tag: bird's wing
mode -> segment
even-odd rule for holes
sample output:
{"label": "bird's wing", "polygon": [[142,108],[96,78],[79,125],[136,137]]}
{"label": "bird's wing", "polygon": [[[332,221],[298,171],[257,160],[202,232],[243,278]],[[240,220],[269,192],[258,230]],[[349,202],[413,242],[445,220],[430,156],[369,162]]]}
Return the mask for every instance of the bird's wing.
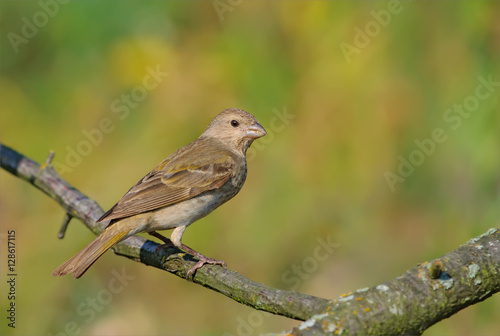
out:
{"label": "bird's wing", "polygon": [[127,217],[171,205],[196,196],[206,191],[218,188],[225,184],[231,176],[235,167],[235,155],[228,151],[217,149],[210,149],[194,157],[188,165],[184,159],[191,150],[180,151],[180,157],[168,158],[155,168],[127,192],[120,201],[101,217],[98,222]]}

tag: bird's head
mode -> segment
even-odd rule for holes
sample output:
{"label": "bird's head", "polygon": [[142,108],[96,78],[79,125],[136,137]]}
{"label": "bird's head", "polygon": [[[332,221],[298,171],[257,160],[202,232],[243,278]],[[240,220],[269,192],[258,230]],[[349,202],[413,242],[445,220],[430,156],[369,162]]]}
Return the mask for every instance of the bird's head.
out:
{"label": "bird's head", "polygon": [[247,112],[236,108],[231,108],[225,110],[217,115],[209,124],[203,134],[203,136],[211,137],[215,138],[234,149],[240,151],[244,154],[253,141],[267,134],[264,128],[260,124],[254,116]]}

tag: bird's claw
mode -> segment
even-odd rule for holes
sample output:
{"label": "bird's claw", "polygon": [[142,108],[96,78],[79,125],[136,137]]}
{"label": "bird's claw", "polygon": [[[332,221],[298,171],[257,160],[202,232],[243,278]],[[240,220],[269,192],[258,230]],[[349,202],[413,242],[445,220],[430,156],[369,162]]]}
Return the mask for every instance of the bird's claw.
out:
{"label": "bird's claw", "polygon": [[191,268],[186,274],[186,278],[188,281],[194,277],[194,273],[205,264],[210,264],[219,265],[225,268],[227,268],[227,266],[226,262],[212,258],[206,257],[201,257],[203,258],[199,258],[199,260],[196,265]]}

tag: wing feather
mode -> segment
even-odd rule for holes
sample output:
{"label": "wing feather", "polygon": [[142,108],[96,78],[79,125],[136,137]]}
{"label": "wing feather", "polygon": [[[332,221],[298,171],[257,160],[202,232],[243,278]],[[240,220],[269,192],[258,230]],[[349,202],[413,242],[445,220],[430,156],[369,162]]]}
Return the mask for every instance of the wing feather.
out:
{"label": "wing feather", "polygon": [[[234,170],[236,162],[235,154],[209,142],[200,142],[198,138],[198,145],[193,145],[196,141],[182,148],[161,163],[128,191],[117,204],[116,204],[97,221],[99,222],[131,216],[171,205],[196,196],[206,191],[218,188],[225,184],[230,178]],[[202,154],[192,157],[195,151]]]}

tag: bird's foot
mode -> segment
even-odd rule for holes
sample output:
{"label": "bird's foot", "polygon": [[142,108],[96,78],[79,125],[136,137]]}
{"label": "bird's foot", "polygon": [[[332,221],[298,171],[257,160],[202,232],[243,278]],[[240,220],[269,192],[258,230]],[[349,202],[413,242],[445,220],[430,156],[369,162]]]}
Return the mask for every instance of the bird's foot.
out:
{"label": "bird's foot", "polygon": [[196,265],[191,268],[187,273],[186,275],[186,279],[189,280],[193,277],[196,270],[200,268],[204,265],[207,264],[211,264],[220,265],[225,268],[227,268],[227,264],[224,261],[211,258],[210,258],[198,253],[196,256],[199,260]]}
{"label": "bird's foot", "polygon": [[181,249],[191,254],[197,258],[199,260],[196,265],[191,268],[186,274],[186,278],[188,281],[194,276],[195,272],[205,264],[214,264],[223,266],[225,269],[228,265],[223,261],[207,257],[204,255],[183,244],[181,244]]}
{"label": "bird's foot", "polygon": [[156,232],[157,231],[153,231],[148,234],[161,240],[164,244],[157,246],[155,250],[155,255],[157,255],[160,250],[171,247],[175,247],[179,248],[184,251],[191,254],[199,260],[186,274],[186,278],[188,281],[191,280],[197,270],[203,266],[203,265],[208,264],[220,265],[225,268],[227,267],[226,262],[212,258],[207,257],[204,255],[181,243],[180,246],[176,246],[171,240]]}

